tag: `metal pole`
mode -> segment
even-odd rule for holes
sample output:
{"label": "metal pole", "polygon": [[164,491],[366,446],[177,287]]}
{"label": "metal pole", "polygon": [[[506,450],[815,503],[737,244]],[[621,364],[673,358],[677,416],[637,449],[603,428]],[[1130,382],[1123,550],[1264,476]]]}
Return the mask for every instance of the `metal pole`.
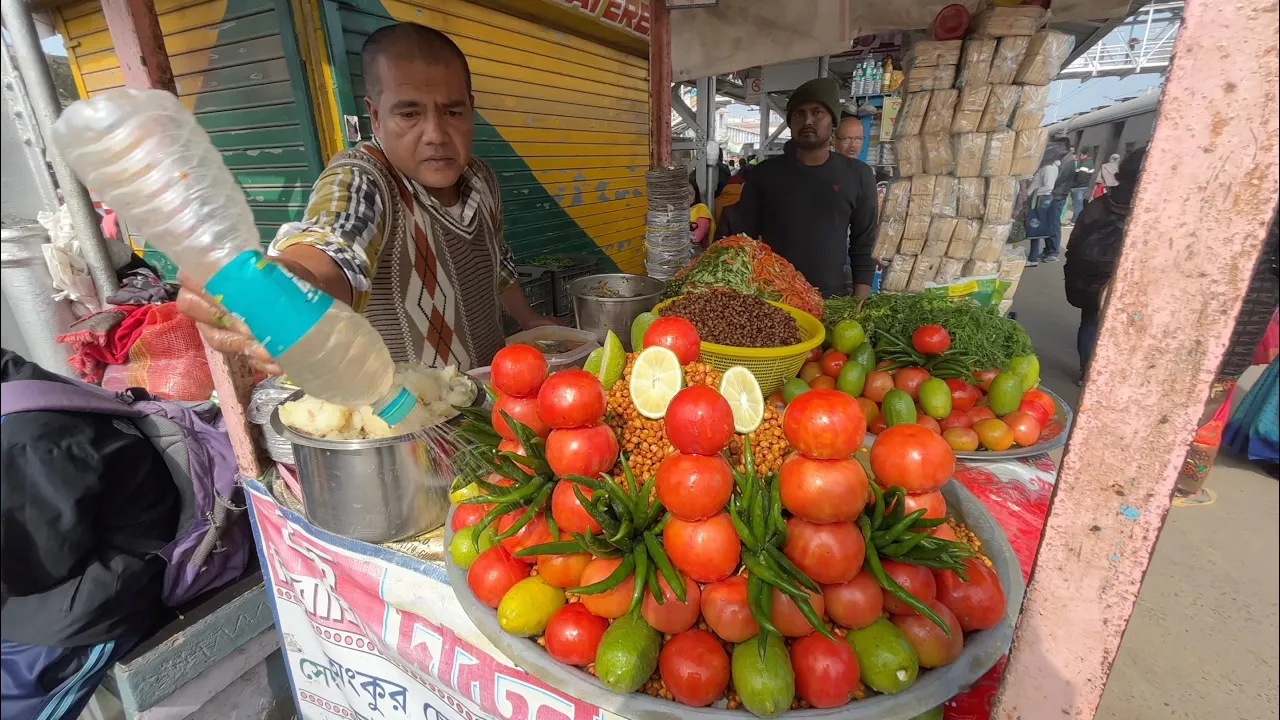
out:
{"label": "metal pole", "polygon": [[651,165],[655,167],[668,167],[671,162],[671,120],[672,98],[669,12],[664,2],[650,3],[650,47],[649,51],[650,99]]}
{"label": "metal pole", "polygon": [[52,166],[99,296],[103,302],[118,289],[116,274],[101,233],[100,222],[89,194],[50,142],[51,127],[60,114],[61,108],[27,0],[0,0],[0,11],[5,29],[9,32],[19,71],[27,88],[40,130],[44,136],[49,161]]}
{"label": "metal pole", "polygon": [[829,76],[829,68],[830,56],[822,56],[819,58],[818,73],[818,77],[825,78]]}
{"label": "metal pole", "polygon": [[126,86],[141,88],[163,89],[176,94],[176,87],[154,3],[150,0],[102,0],[102,7],[116,55],[119,59]]}
{"label": "metal pole", "polygon": [[1280,28],[1274,0],[1202,0],[1188,4],[1127,230],[1074,427],[1066,449],[1011,650],[1003,686],[991,715],[994,720],[1094,717],[1170,504],[1174,486],[1224,351],[1275,208],[1280,180],[1280,121],[1275,100],[1280,93]]}
{"label": "metal pole", "polygon": [[715,116],[715,76],[698,80],[698,104],[697,109],[698,123],[705,133],[706,140],[704,144],[702,161],[699,165],[697,178],[700,191],[704,200],[714,200],[715,186],[717,174],[712,163],[716,158],[711,149],[716,140],[714,132]]}
{"label": "metal pole", "polygon": [[769,97],[767,93],[762,92],[760,99],[759,139],[757,146],[756,154],[759,159],[764,160],[763,152],[765,145],[764,139],[769,136],[769,127],[771,118]]}
{"label": "metal pole", "polygon": [[54,302],[53,297],[56,292],[46,264],[41,246],[49,241],[47,233],[38,223],[0,229],[0,283],[5,298],[13,307],[13,321],[29,350],[28,359],[49,371],[68,376],[76,376],[67,363],[69,347],[55,342],[55,335],[66,331],[75,319],[68,302]]}

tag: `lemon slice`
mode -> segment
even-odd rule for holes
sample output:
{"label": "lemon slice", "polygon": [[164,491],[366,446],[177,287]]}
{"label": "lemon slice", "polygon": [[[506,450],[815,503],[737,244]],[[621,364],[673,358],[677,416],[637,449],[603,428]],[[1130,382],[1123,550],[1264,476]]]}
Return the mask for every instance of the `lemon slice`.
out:
{"label": "lemon slice", "polygon": [[683,377],[680,362],[675,353],[665,347],[653,346],[642,351],[636,359],[632,369],[629,388],[632,401],[640,414],[649,419],[663,419],[672,399],[683,386]]}
{"label": "lemon slice", "polygon": [[611,329],[607,334],[604,345],[592,351],[589,355],[583,369],[595,375],[601,382],[607,392],[622,376],[625,368],[626,352],[617,335]]}
{"label": "lemon slice", "polygon": [[754,375],[746,367],[734,366],[724,372],[719,388],[720,394],[725,397],[731,407],[736,432],[742,434],[750,433],[759,427],[763,419],[765,406],[762,391]]}

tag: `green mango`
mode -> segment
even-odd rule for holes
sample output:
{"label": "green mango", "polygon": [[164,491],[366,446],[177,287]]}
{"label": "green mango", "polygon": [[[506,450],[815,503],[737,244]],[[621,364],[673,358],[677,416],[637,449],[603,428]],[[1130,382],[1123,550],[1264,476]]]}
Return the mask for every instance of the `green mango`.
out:
{"label": "green mango", "polygon": [[1009,370],[1020,378],[1023,392],[1032,389],[1038,385],[1040,378],[1040,362],[1037,356],[1033,355],[1012,357]]}
{"label": "green mango", "polygon": [[989,410],[999,417],[1016,410],[1021,401],[1024,392],[1022,378],[1011,372],[999,373],[992,381],[987,396]]}

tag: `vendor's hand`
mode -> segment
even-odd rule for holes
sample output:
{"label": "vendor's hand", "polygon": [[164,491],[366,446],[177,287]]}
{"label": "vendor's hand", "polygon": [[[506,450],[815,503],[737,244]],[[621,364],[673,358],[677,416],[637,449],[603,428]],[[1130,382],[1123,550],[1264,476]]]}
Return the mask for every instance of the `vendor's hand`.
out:
{"label": "vendor's hand", "polygon": [[180,274],[179,280],[184,282],[177,300],[179,310],[195,322],[205,342],[214,349],[226,354],[244,356],[253,367],[271,375],[282,375],[283,371],[260,343],[256,340],[243,322],[229,313],[215,301]]}

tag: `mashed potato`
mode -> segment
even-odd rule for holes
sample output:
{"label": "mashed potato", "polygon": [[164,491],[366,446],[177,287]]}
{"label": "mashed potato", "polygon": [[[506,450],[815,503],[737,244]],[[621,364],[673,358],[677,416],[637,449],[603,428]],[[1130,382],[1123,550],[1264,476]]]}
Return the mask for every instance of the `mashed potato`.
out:
{"label": "mashed potato", "polygon": [[350,440],[393,437],[442,422],[456,415],[455,406],[471,405],[478,391],[477,385],[453,366],[442,368],[429,368],[414,364],[399,364],[396,373],[396,381],[418,397],[418,405],[410,416],[393,428],[377,417],[370,405],[353,409],[306,395],[299,399],[282,404],[279,409],[281,421],[290,428],[302,434],[325,439]]}

